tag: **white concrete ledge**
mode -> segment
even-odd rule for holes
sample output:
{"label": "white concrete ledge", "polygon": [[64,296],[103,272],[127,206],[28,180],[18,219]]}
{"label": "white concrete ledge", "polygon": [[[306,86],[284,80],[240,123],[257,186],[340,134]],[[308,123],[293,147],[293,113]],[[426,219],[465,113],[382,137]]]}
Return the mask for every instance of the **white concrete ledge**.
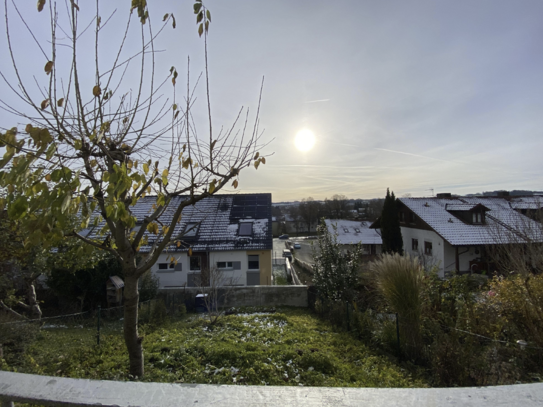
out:
{"label": "white concrete ledge", "polygon": [[345,406],[383,407],[486,406],[518,406],[527,407],[543,405],[543,383],[474,388],[441,388],[419,389],[382,388],[335,388],[313,387],[199,385],[86,380],[33,375],[0,371],[0,398],[6,406],[10,401],[36,403],[41,405],[84,406],[141,406],[150,407],[157,406],[196,407],[209,406],[236,407],[255,406],[278,407],[295,406],[299,407],[330,406],[336,407]]}

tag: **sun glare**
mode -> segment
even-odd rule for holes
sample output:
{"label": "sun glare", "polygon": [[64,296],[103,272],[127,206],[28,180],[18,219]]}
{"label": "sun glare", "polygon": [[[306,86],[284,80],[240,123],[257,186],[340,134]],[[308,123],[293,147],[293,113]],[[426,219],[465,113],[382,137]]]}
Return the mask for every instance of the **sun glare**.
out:
{"label": "sun glare", "polygon": [[295,139],[295,145],[297,149],[303,152],[306,152],[313,148],[315,141],[315,137],[312,131],[307,129],[302,129],[296,134]]}

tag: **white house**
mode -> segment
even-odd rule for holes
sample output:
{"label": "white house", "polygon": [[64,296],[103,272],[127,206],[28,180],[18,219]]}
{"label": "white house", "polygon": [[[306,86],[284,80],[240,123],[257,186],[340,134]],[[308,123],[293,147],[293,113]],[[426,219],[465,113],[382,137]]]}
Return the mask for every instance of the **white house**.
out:
{"label": "white house", "polygon": [[346,248],[352,245],[361,244],[363,253],[367,255],[380,254],[381,252],[382,241],[381,236],[376,229],[370,229],[371,222],[345,220],[325,219],[325,223],[329,232],[337,235],[337,242]]}
{"label": "white house", "polygon": [[[462,272],[479,272],[493,268],[486,254],[488,246],[510,244],[523,244],[529,242],[543,242],[543,236],[541,224],[522,214],[523,209],[539,209],[535,201],[512,197],[454,198],[449,194],[438,194],[438,198],[398,198],[398,212],[404,248],[404,252],[419,256],[424,261],[437,266],[441,277],[454,271]],[[371,227],[380,228],[378,219]]]}

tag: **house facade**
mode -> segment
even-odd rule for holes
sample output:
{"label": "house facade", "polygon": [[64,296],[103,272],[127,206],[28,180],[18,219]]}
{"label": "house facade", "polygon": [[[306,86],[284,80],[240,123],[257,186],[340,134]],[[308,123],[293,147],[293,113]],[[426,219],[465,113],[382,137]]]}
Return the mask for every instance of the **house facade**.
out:
{"label": "house facade", "polygon": [[370,228],[371,222],[363,221],[340,220],[330,219],[324,219],[329,233],[337,235],[337,242],[346,250],[350,250],[350,247],[355,245],[360,244],[364,255],[376,255],[381,253],[382,243],[381,236],[377,230]]}
{"label": "house facade", "polygon": [[[519,198],[489,197],[481,198],[454,198],[447,194],[442,194],[436,198],[398,198],[398,212],[404,248],[404,252],[419,257],[425,265],[437,267],[439,275],[443,277],[455,271],[462,273],[493,271],[493,265],[488,257],[487,250],[498,245],[523,244],[530,242],[543,242],[543,236],[541,224],[523,214],[522,209],[536,204],[524,202]],[[371,227],[379,227],[378,221]]]}
{"label": "house facade", "polygon": [[[158,279],[160,288],[176,288],[209,285],[210,278],[216,279],[215,285],[231,285],[240,286],[272,284],[272,252],[273,246],[272,235],[271,194],[235,194],[230,195],[213,195],[184,208],[180,222],[173,226],[175,242],[161,253],[156,263],[152,266],[151,271]],[[137,220],[134,231],[137,231],[143,219],[154,211],[156,197],[149,196],[139,200],[131,210]],[[181,202],[190,197],[173,197],[170,205],[160,220],[165,225],[170,225],[173,214]],[[139,253],[145,257],[150,251],[156,236],[145,230],[147,244],[140,247]]]}

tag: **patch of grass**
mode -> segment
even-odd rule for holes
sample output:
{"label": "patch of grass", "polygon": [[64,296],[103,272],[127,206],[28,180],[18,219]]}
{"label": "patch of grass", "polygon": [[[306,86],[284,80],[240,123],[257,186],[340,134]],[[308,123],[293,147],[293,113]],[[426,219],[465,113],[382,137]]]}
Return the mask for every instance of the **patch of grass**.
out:
{"label": "patch of grass", "polygon": [[[415,379],[388,359],[375,353],[348,334],[335,332],[331,326],[305,310],[284,308],[274,313],[241,314],[225,316],[210,328],[200,316],[192,316],[160,328],[144,327],[145,371],[144,381],[161,382],[266,385],[349,386],[356,387],[425,387],[425,382]],[[58,330],[42,332],[37,341],[30,347],[19,365],[15,366],[18,371],[59,376],[117,380],[128,380],[128,361],[121,331],[112,331],[103,336],[100,347],[96,346],[92,336],[94,332],[83,329]]]}

